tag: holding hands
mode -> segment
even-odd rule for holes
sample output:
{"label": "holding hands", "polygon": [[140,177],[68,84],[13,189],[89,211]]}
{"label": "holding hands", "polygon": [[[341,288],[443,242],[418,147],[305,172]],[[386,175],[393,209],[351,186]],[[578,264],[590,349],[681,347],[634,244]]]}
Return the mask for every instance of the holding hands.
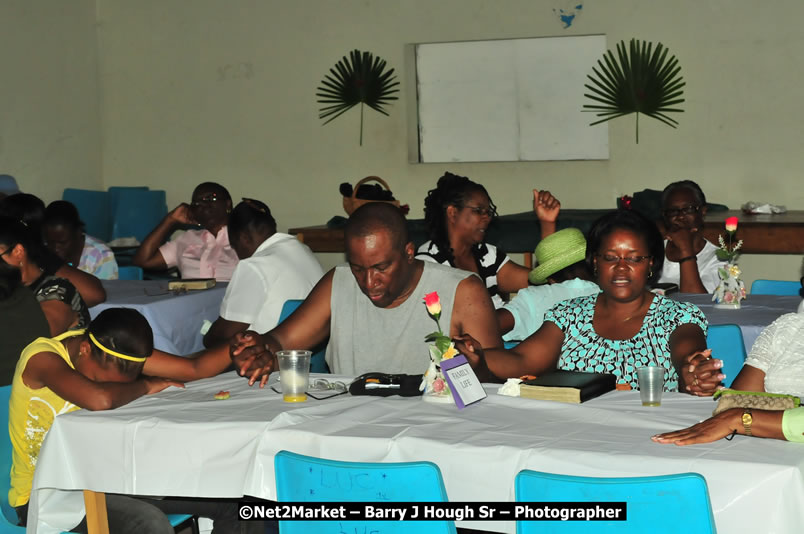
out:
{"label": "holding hands", "polygon": [[680,371],[685,388],[688,393],[698,396],[712,396],[717,390],[722,388],[720,382],[727,377],[719,371],[723,366],[722,360],[711,357],[711,349],[705,349],[707,350],[695,352],[686,357],[684,364]]}
{"label": "holding hands", "polygon": [[495,381],[497,377],[488,369],[484,351],[480,343],[471,336],[467,334],[463,334],[454,338],[455,347],[460,353],[464,355],[472,368],[481,381]]}
{"label": "holding hands", "polygon": [[265,386],[271,372],[278,368],[274,354],[263,341],[260,335],[252,331],[246,331],[235,335],[232,339],[230,345],[230,354],[233,364],[240,375],[248,377],[250,386],[259,380],[261,388]]}

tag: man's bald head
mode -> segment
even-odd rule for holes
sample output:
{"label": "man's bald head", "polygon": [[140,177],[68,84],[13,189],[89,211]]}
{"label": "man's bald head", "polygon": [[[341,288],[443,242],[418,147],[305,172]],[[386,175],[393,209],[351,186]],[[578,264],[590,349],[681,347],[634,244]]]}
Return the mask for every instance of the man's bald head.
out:
{"label": "man's bald head", "polygon": [[380,231],[387,231],[393,239],[393,247],[399,250],[404,249],[409,241],[408,231],[406,221],[401,211],[395,205],[379,202],[372,202],[363,205],[353,212],[349,219],[345,228],[345,238],[348,242],[351,238],[361,238],[375,234]]}

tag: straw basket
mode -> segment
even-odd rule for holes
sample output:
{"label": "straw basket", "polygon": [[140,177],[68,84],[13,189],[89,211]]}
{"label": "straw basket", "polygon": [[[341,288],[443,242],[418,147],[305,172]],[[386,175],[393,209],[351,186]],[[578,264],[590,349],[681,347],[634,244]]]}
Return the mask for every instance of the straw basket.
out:
{"label": "straw basket", "polygon": [[382,179],[376,176],[368,176],[358,182],[353,188],[352,195],[348,197],[344,196],[343,199],[343,206],[346,213],[350,215],[362,205],[373,202],[381,202],[391,204],[397,207],[401,206],[398,200],[385,201],[379,200],[364,199],[356,198],[355,196],[360,186],[369,181],[376,181],[386,189],[390,191],[388,184]]}

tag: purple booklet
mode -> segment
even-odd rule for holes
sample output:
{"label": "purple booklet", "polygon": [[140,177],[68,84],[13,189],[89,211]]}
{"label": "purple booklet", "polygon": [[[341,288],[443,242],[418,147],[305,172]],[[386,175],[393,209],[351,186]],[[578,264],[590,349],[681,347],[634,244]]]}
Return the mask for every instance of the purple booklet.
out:
{"label": "purple booklet", "polygon": [[462,409],[467,406],[481,400],[487,396],[486,392],[466,359],[464,355],[459,355],[447,360],[442,360],[440,366],[454,399],[458,409]]}

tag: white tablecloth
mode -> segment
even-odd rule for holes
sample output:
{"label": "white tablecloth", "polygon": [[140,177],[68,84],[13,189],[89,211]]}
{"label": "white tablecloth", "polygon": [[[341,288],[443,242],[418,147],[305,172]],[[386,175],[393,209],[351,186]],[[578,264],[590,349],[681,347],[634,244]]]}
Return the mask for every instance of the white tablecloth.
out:
{"label": "white tablecloth", "polygon": [[174,354],[186,355],[203,349],[203,337],[200,332],[204,320],[214,321],[219,315],[221,301],[225,293],[226,283],[217,283],[215,287],[205,290],[190,291],[180,294],[173,294],[167,290],[168,280],[148,280],[144,281],[124,280],[103,280],[103,285],[107,293],[106,301],[89,309],[92,319],[105,309],[113,307],[123,307],[136,309],[145,316],[153,330],[155,348]]}
{"label": "white tablecloth", "polygon": [[748,353],[762,330],[783,314],[795,312],[802,300],[799,296],[750,295],[742,301],[740,309],[715,309],[711,294],[676,294],[671,297],[676,300],[690,302],[698,306],[705,315],[710,325],[729,324],[735,324],[740,326],[746,350]]}
{"label": "white tablecloth", "polygon": [[[57,417],[39,456],[31,503],[33,532],[51,532],[81,519],[81,492],[54,491],[87,489],[134,494],[221,497],[252,496],[275,499],[273,457],[281,449],[333,459],[376,462],[430,460],[440,466],[450,501],[512,501],[514,476],[522,469],[591,476],[644,476],[694,471],[706,477],[719,532],[799,533],[804,520],[804,445],[737,436],[733,440],[686,447],[656,444],[649,439],[652,434],[688,426],[707,417],[715,405],[711,399],[666,393],[661,408],[641,407],[638,392],[613,392],[579,406],[497,396],[497,386],[487,386],[488,398],[459,412],[453,405],[430,404],[418,398],[345,396],[295,405],[286,404],[271,389],[248,388],[244,380],[231,373],[189,384],[186,390],[171,389],[108,412],[79,411]],[[466,523],[460,525],[514,533],[514,523]],[[230,400],[214,401],[213,394],[222,389],[231,390]]]}

